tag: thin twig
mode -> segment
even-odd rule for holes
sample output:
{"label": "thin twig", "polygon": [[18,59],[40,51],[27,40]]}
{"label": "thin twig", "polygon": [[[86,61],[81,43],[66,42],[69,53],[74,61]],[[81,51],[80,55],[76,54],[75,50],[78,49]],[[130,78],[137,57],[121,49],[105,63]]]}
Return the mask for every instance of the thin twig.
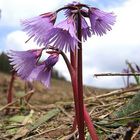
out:
{"label": "thin twig", "polygon": [[61,110],[62,114],[63,113],[69,118],[71,119],[69,120],[73,120],[73,117],[65,111],[66,110],[59,105],[56,106]]}
{"label": "thin twig", "polygon": [[28,93],[14,101],[10,103],[5,105],[4,107],[0,108],[0,111],[2,111],[12,105],[19,101],[19,99],[25,98],[26,97],[34,92],[34,90],[29,91]]}
{"label": "thin twig", "polygon": [[94,122],[94,126],[105,132],[106,133],[111,131],[107,129],[106,129],[95,123]]}
{"label": "thin twig", "polygon": [[44,131],[38,134],[28,137],[22,140],[29,140],[29,139],[37,137],[42,135],[46,133],[48,133],[52,131],[54,131],[61,128],[63,125],[60,126],[56,128],[53,128],[49,130]]}
{"label": "thin twig", "polygon": [[8,104],[7,104],[1,108],[0,109],[1,112],[3,110],[14,104],[19,101],[17,100],[12,102]]}
{"label": "thin twig", "polygon": [[59,140],[69,140],[74,137],[74,140],[76,140],[76,135],[78,132],[78,130],[75,130],[75,131],[67,136],[64,137]]}
{"label": "thin twig", "polygon": [[[105,115],[102,113],[107,112],[108,115],[113,111],[110,112],[110,109],[115,108],[116,106],[121,106],[123,103],[119,103],[112,106],[107,107],[101,110],[103,110],[93,113],[94,110],[97,109],[95,108],[93,110],[91,110],[90,114],[92,114],[94,116],[96,115],[97,116],[99,114]],[[101,119],[100,117],[102,116],[99,116],[99,119]],[[108,112],[107,111],[108,111]]]}
{"label": "thin twig", "polygon": [[[116,90],[105,94],[103,94],[96,96],[98,98],[102,98],[111,96],[116,95],[117,95],[127,92],[137,91],[140,90],[140,88],[138,85],[137,87],[125,89]],[[94,97],[90,97],[85,100],[94,99]]]}
{"label": "thin twig", "polygon": [[[96,96],[96,94],[94,95],[93,93],[92,95],[94,99],[95,97],[95,101],[96,100],[103,105],[106,104]],[[91,92],[86,86],[87,92],[91,94]],[[96,93],[96,91],[94,92]]]}
{"label": "thin twig", "polygon": [[129,119],[127,120],[132,119],[140,118],[140,115],[136,116],[128,116],[115,119],[110,120],[113,121],[119,121],[126,120]]}
{"label": "thin twig", "polygon": [[140,73],[101,73],[97,74],[94,74],[94,77],[105,76],[140,76]]}
{"label": "thin twig", "polygon": [[133,135],[131,139],[132,140],[134,140],[140,131],[140,124],[138,128],[136,131]]}

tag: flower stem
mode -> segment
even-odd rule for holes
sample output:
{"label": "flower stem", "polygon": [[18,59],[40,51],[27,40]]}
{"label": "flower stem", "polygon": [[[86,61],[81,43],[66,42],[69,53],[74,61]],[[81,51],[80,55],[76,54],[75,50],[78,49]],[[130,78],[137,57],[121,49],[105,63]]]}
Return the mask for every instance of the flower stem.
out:
{"label": "flower stem", "polygon": [[[61,53],[62,56],[66,64],[70,74],[72,83],[74,98],[75,105],[76,115],[74,119],[73,127],[72,130],[74,131],[76,130],[76,126],[79,121],[80,124],[79,119],[80,115],[79,117],[78,102],[79,102],[78,93],[77,80],[76,76],[77,78],[77,74],[74,68],[74,67],[77,68],[74,66],[76,63],[72,61],[76,61],[75,58],[76,60],[75,56],[77,56],[72,53],[75,53],[71,51],[70,54],[71,52],[71,57],[75,57],[71,59],[71,65],[66,55],[62,52]],[[93,140],[98,140],[98,139],[95,128],[94,127],[91,120],[89,115],[87,111],[85,105],[84,108],[84,119],[89,131],[90,135]]]}
{"label": "flower stem", "polygon": [[80,140],[84,140],[85,139],[84,136],[84,110],[83,95],[83,83],[82,68],[82,38],[81,23],[81,15],[79,10],[77,17],[78,15],[77,19],[78,17],[78,35],[77,33],[79,41],[78,44],[79,49],[78,50],[77,69],[77,73],[78,79],[77,77],[78,82],[77,80],[78,86],[78,104],[79,114],[80,118],[79,119],[80,123],[78,127],[79,127],[79,138]]}
{"label": "flower stem", "polygon": [[93,140],[99,140],[97,135],[96,132],[96,131],[93,125],[89,115],[87,111],[85,105],[84,108],[84,116],[85,122],[89,131],[90,135],[92,139]]}
{"label": "flower stem", "polygon": [[70,54],[71,64],[69,61],[66,55],[62,52],[61,53],[62,56],[66,64],[70,74],[72,83],[73,92],[75,107],[75,116],[73,126],[72,131],[75,131],[76,129],[77,122],[79,122],[80,124],[79,118],[80,118],[79,114],[78,103],[78,94],[77,81],[76,66],[76,49],[75,52],[71,51],[70,50]]}
{"label": "flower stem", "polygon": [[83,83],[82,66],[82,41],[81,24],[81,16],[79,11],[78,15],[77,20],[78,18],[78,30],[77,34],[79,42],[78,43],[78,50],[72,51],[71,49],[70,53],[71,65],[70,63],[66,56],[62,51],[61,54],[63,57],[69,70],[71,78],[73,90],[74,96],[75,107],[76,113],[76,117],[74,121],[73,129],[77,128],[76,127],[76,122],[78,126],[79,136],[79,140],[85,140],[84,133],[84,120],[87,126],[92,139],[94,140],[98,140],[98,139],[95,128],[94,127],[85,106],[84,107],[83,96]]}
{"label": "flower stem", "polygon": [[[74,63],[75,64],[77,63],[73,62],[76,58],[71,59],[71,63],[70,65],[69,61],[64,53],[61,53],[61,54],[63,57],[67,65],[68,69],[70,73],[72,84],[74,97],[75,109],[76,113],[74,114],[76,114],[76,118],[74,119],[73,130],[73,132],[75,128],[76,130],[76,123],[78,126],[79,136],[79,140],[85,140],[84,135],[84,127],[82,131],[81,130],[82,126],[81,128],[81,121],[80,117],[81,118],[80,114],[79,105],[78,88],[77,79],[77,74],[74,68],[75,67]],[[71,56],[74,56],[74,54],[71,54]],[[83,116],[83,120],[84,122],[84,118]],[[73,53],[72,51],[71,53]]]}
{"label": "flower stem", "polygon": [[[15,71],[13,71],[11,75],[11,78],[10,82],[7,93],[7,104],[11,103],[13,99],[13,95],[12,90],[15,78]],[[7,109],[6,112],[7,115],[9,113],[9,109]]]}
{"label": "flower stem", "polygon": [[77,122],[79,122],[79,116],[78,101],[78,96],[77,92],[78,94],[77,83],[77,77],[76,72],[77,66],[76,61],[77,63],[76,59],[77,61],[77,53],[76,48],[74,51],[70,50],[70,59],[71,65],[73,68],[75,72],[75,78],[71,73],[70,71],[71,78],[73,90],[73,94],[75,106],[75,118],[74,119],[72,131],[75,131],[76,130]]}
{"label": "flower stem", "polygon": [[76,65],[77,59],[77,50],[75,49],[74,51],[70,50],[70,58],[71,64],[75,71],[77,68],[77,63]]}
{"label": "flower stem", "polygon": [[9,85],[7,99],[7,103],[11,103],[13,98],[12,90],[14,81],[15,79],[15,71],[13,71],[11,77],[10,84]]}

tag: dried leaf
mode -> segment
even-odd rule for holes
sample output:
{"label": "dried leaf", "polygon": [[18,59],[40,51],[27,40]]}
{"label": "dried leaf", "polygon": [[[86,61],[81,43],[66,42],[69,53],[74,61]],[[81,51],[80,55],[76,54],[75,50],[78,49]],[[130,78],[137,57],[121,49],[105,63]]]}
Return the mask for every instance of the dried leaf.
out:
{"label": "dried leaf", "polygon": [[10,122],[21,123],[22,123],[26,116],[21,115],[17,115],[15,116],[14,116],[10,118],[9,119]]}
{"label": "dried leaf", "polygon": [[48,112],[43,116],[37,120],[36,121],[29,129],[29,131],[32,131],[44,123],[48,121],[59,113],[61,111],[58,109],[53,109]]}
{"label": "dried leaf", "polygon": [[20,138],[26,135],[29,131],[30,130],[26,127],[28,126],[25,126],[27,124],[31,123],[32,121],[32,117],[34,112],[35,111],[31,110],[29,115],[25,117],[23,121],[22,120],[22,125],[24,125],[23,127],[20,128],[12,139],[13,140],[19,139]]}

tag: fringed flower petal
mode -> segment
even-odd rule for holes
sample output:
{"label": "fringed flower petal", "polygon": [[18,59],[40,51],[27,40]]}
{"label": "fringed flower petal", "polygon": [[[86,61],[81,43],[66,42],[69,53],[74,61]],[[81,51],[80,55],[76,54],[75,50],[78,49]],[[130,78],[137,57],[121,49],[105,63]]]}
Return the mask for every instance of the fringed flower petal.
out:
{"label": "fringed flower petal", "polygon": [[78,47],[78,39],[76,35],[76,30],[75,23],[73,17],[70,17],[65,20],[54,26],[55,27],[51,29],[46,35],[47,37],[45,42],[44,43],[45,46],[49,45],[47,44],[52,44],[53,47],[57,49],[61,50],[65,49],[65,51],[73,50]]}
{"label": "fringed flower petal", "polygon": [[109,31],[113,28],[110,26],[114,25],[116,18],[116,16],[112,13],[108,13],[100,10],[96,8],[90,8],[89,13],[90,20],[91,26],[91,27],[93,34],[96,34],[102,36],[104,34],[106,34],[107,30]]}
{"label": "fringed flower petal", "polygon": [[46,60],[47,61],[45,61],[41,64],[35,67],[31,73],[28,77],[29,80],[34,79],[32,80],[39,81],[47,87],[51,86],[50,85],[51,73],[53,67],[57,62],[59,57],[58,54],[54,53],[55,54],[51,54]]}
{"label": "fringed flower petal", "polygon": [[50,13],[46,13],[41,15],[40,16],[29,19],[22,21],[21,20],[21,24],[24,28],[22,29],[28,34],[30,38],[34,38],[34,41],[36,41],[38,45],[42,46],[40,45],[44,44],[44,42],[46,39],[46,34],[52,27],[53,29],[54,22],[55,24],[56,17],[56,13],[48,12]]}
{"label": "fringed flower petal", "polygon": [[35,67],[37,62],[38,57],[41,55],[42,51],[42,49],[39,49],[37,50],[20,51],[9,51],[8,55],[9,57],[10,64],[13,65],[13,68],[22,79],[27,80],[28,78],[28,77],[32,71]]}

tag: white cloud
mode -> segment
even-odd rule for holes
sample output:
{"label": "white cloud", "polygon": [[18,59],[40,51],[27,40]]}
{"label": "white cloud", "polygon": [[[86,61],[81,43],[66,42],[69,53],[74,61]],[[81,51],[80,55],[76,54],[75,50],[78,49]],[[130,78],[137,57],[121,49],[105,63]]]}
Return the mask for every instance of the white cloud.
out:
{"label": "white cloud", "polygon": [[62,2],[62,0],[52,0],[54,1],[46,0],[11,0],[13,1],[5,0],[1,0],[0,3],[0,8],[2,11],[2,17],[1,22],[0,24],[4,26],[19,26],[19,20],[22,19],[30,17],[40,15],[38,14],[44,13],[48,11],[53,11],[57,8],[59,7],[59,6]]}
{"label": "white cloud", "polygon": [[28,37],[25,32],[21,31],[15,31],[9,34],[8,35],[5,40],[5,48],[6,52],[8,50],[26,50],[35,48],[39,48],[38,47],[35,42],[32,41],[32,40],[27,43],[25,43],[28,39]]}

